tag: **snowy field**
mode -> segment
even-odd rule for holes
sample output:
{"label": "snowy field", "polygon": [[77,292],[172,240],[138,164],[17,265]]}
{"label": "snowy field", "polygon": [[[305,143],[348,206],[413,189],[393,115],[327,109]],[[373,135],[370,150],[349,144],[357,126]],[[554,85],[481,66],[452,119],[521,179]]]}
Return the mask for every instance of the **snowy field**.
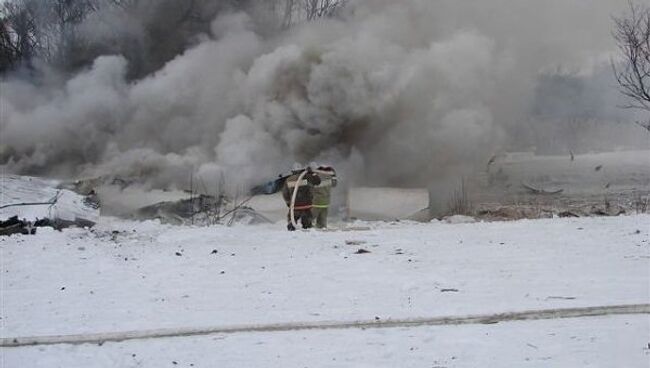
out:
{"label": "snowy field", "polygon": [[[344,322],[477,315],[510,312],[650,303],[650,215],[467,224],[384,222],[358,222],[346,231],[287,233],[282,225],[199,228],[166,226],[153,222],[140,223],[103,218],[94,230],[70,229],[60,232],[41,228],[36,236],[15,236],[0,239],[2,327],[0,337],[9,338],[148,330],[331,321]],[[650,362],[650,320],[647,314],[637,314],[468,325],[236,333],[76,345],[59,345],[0,348],[0,367],[384,367],[647,367]]]}

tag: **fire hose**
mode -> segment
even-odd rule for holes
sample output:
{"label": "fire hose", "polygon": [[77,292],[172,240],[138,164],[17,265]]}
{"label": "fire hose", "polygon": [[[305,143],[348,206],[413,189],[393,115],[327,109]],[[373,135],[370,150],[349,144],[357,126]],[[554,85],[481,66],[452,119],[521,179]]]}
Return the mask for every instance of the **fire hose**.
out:
{"label": "fire hose", "polygon": [[294,187],[290,204],[290,219],[293,226],[295,229],[298,226],[295,219],[295,203],[299,187],[301,182],[308,171],[304,170],[297,179],[296,184]]}

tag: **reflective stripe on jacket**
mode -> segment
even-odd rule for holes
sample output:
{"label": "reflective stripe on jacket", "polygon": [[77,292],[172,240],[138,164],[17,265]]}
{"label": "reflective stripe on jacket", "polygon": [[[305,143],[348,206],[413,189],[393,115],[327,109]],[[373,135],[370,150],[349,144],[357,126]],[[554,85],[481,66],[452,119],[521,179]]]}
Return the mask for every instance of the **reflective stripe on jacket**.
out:
{"label": "reflective stripe on jacket", "polygon": [[284,185],[282,193],[287,206],[291,206],[291,200],[294,190],[297,185],[297,193],[294,205],[294,209],[299,210],[306,210],[311,209],[313,197],[313,186],[320,184],[320,178],[313,173],[307,173],[302,180],[298,184],[298,179],[302,171],[287,178]]}

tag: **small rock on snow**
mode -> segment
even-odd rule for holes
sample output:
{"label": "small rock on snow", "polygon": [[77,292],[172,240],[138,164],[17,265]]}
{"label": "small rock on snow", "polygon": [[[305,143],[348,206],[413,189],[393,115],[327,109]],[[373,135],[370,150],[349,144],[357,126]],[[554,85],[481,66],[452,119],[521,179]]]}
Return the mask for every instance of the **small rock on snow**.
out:
{"label": "small rock on snow", "polygon": [[366,241],[356,240],[346,240],[345,243],[347,245],[361,245],[366,243]]}

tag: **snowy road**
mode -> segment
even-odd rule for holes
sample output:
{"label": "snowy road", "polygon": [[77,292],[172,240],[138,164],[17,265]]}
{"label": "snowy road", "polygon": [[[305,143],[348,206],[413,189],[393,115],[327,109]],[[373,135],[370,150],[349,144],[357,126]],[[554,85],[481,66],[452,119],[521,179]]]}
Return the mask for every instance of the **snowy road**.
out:
{"label": "snowy road", "polygon": [[[368,231],[310,232],[287,233],[279,226],[220,228],[181,228],[149,223],[134,223],[106,219],[94,230],[41,231],[36,237],[13,237],[0,240],[2,276],[2,337],[84,334],[143,330],[329,321],[381,320],[476,315],[533,310],[650,303],[650,215],[608,218],[539,220],[507,223],[456,224],[364,223]],[[590,366],[578,359],[608,366],[600,356],[633,356],[630,367],[644,367],[648,360],[647,346],[650,327],[647,314],[465,326],[413,327],[377,331],[347,330],[259,333],[244,335],[190,337],[105,344],[103,349],[93,345],[3,348],[4,368],[25,366],[20,362],[35,361],[34,367],[116,366],[151,367],[182,365],[209,366],[258,366],[255,359],[277,367],[298,366],[342,366],[330,359],[347,359],[347,366],[474,366],[481,359],[495,359],[513,343],[523,343],[507,357],[534,366],[549,366],[542,358],[552,356],[554,366]],[[544,352],[525,346],[524,338],[541,347]],[[488,333],[491,341],[476,341],[476,336]],[[221,353],[203,354],[211,345]],[[89,357],[97,357],[96,364],[88,364]],[[360,248],[371,253],[356,254]]]}

